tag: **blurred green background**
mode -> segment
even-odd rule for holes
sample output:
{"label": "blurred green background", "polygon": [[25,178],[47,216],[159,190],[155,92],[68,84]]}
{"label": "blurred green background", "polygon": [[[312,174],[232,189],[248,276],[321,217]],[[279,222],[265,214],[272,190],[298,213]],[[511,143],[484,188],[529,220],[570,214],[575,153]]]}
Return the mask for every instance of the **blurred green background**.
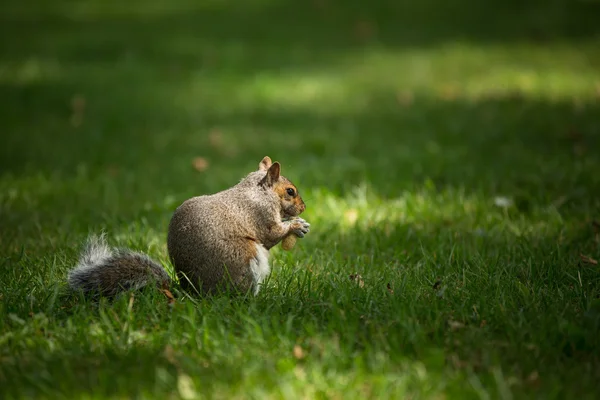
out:
{"label": "blurred green background", "polygon": [[[597,162],[600,59],[597,18],[598,2],[586,1],[384,1],[373,2],[317,0],[301,3],[271,0],[231,1],[133,1],[121,4],[86,0],[78,1],[5,1],[1,18],[0,100],[2,139],[0,162],[4,229],[17,234],[15,244],[32,235],[36,218],[49,229],[80,231],[104,221],[107,213],[130,221],[139,218],[140,203],[164,204],[169,212],[186,197],[226,188],[266,154],[283,162],[283,170],[305,190],[322,187],[339,197],[358,184],[368,183],[378,195],[389,199],[426,184],[488,195],[512,196],[527,208],[533,200],[543,205],[568,202],[573,212],[581,211],[581,200],[598,192]],[[193,166],[196,158],[209,167],[200,174]],[[68,217],[75,208],[87,211],[73,220]],[[309,200],[309,210],[318,206]],[[6,231],[3,241],[12,240]]]}

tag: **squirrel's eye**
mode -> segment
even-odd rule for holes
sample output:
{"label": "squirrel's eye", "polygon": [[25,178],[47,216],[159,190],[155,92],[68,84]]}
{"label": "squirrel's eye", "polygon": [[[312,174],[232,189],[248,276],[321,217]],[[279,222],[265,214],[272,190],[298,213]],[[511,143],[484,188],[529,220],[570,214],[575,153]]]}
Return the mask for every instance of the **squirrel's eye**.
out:
{"label": "squirrel's eye", "polygon": [[294,196],[295,194],[295,190],[292,188],[287,188],[287,194],[291,196]]}

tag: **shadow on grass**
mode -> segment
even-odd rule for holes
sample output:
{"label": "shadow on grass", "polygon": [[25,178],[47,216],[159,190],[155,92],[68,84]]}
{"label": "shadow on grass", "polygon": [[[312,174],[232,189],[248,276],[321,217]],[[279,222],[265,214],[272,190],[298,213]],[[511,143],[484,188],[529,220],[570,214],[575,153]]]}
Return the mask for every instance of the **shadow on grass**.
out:
{"label": "shadow on grass", "polygon": [[[398,104],[394,93],[372,93],[363,100],[369,104],[360,110],[323,112],[282,107],[277,110],[259,105],[224,116],[217,110],[204,109],[199,123],[175,114],[162,114],[161,103],[151,105],[127,102],[122,111],[105,116],[101,109],[96,116],[91,104],[88,119],[81,127],[70,126],[66,94],[70,92],[62,87],[27,88],[31,101],[48,103],[48,108],[40,106],[27,123],[25,116],[18,122],[20,134],[5,135],[0,166],[4,175],[53,174],[69,179],[76,176],[81,167],[85,167],[92,179],[111,179],[122,183],[128,173],[144,177],[133,185],[160,181],[162,193],[186,191],[189,196],[218,188],[206,186],[217,170],[223,180],[219,190],[227,182],[232,183],[254,167],[255,161],[268,153],[284,163],[284,174],[290,174],[305,188],[324,187],[337,193],[368,181],[385,197],[393,197],[428,180],[441,189],[445,187],[463,188],[491,195],[515,195],[527,200],[561,201],[586,198],[600,191],[600,182],[593,172],[598,167],[598,130],[596,123],[600,108],[594,104],[579,106],[563,101],[550,102],[507,96],[471,100],[418,97],[409,105]],[[211,170],[201,177],[192,166],[193,159],[200,155],[208,159]],[[9,90],[0,88],[13,99],[26,95],[24,90]],[[220,136],[221,143],[213,143],[215,133]],[[176,121],[176,127],[169,128],[169,120]]]}
{"label": "shadow on grass", "polygon": [[[236,86],[261,73],[332,69],[349,54],[356,56],[369,49],[390,48],[395,52],[458,41],[487,44],[539,40],[579,43],[595,38],[598,28],[591,11],[597,4],[580,1],[530,2],[504,1],[486,5],[467,0],[411,2],[344,2],[323,0],[301,5],[284,1],[248,2],[243,7],[225,2],[197,5],[190,2],[130,4],[112,8],[89,2],[78,6],[65,3],[10,5],[2,18],[3,31],[19,40],[2,42],[0,62],[9,73],[0,83],[0,104],[4,137],[0,158],[0,168],[3,173],[41,172],[72,176],[80,165],[102,175],[123,169],[164,181],[164,191],[180,191],[194,179],[191,168],[185,169],[200,152],[219,169],[219,160],[230,158],[231,171],[264,154],[273,153],[293,166],[306,161],[315,167],[335,157],[344,167],[330,180],[297,170],[315,186],[331,185],[331,180],[351,185],[386,171],[382,191],[394,195],[394,186],[402,188],[414,181],[433,179],[436,183],[502,190],[520,187],[550,191],[556,196],[579,188],[578,182],[595,160],[593,152],[575,156],[598,145],[594,119],[599,107],[584,105],[583,111],[563,101],[555,103],[503,96],[475,101],[454,98],[417,97],[408,108],[398,104],[396,92],[369,91],[365,95],[366,106],[359,111],[319,111],[268,104],[230,105],[226,99],[211,95],[223,89],[226,97],[236,93]],[[183,89],[205,73],[207,78],[198,90],[211,93],[180,99]],[[211,148],[209,134],[216,129],[227,133],[224,149]],[[560,177],[563,163],[577,164],[582,176]],[[589,181],[580,183],[591,191],[598,187]],[[176,174],[182,177],[171,181],[159,176]],[[590,63],[598,63],[593,51],[587,54]],[[569,135],[579,138],[575,146]],[[80,107],[83,119],[77,122]]]}
{"label": "shadow on grass", "polygon": [[[203,3],[185,1],[165,2],[158,1],[136,2],[115,6],[107,6],[92,2],[81,4],[56,3],[48,4],[38,1],[12,2],[1,18],[4,32],[21,35],[18,42],[4,42],[2,46],[8,58],[30,57],[32,50],[67,61],[98,62],[115,61],[131,51],[141,56],[145,63],[164,64],[198,62],[204,59],[199,54],[222,51],[223,46],[238,51],[238,55],[245,55],[232,67],[242,72],[271,67],[278,69],[286,66],[304,66],[291,56],[290,48],[308,49],[321,60],[334,59],[338,51],[375,44],[393,47],[421,47],[460,40],[492,44],[525,41],[581,40],[593,37],[599,33],[593,12],[599,9],[596,2],[559,0],[551,3],[540,0],[521,2],[515,0],[484,3],[470,0],[403,2],[381,0],[365,3],[358,0],[319,0],[303,3],[274,0],[270,1],[249,1],[241,5],[230,1]],[[69,33],[77,33],[79,37],[72,37]]]}

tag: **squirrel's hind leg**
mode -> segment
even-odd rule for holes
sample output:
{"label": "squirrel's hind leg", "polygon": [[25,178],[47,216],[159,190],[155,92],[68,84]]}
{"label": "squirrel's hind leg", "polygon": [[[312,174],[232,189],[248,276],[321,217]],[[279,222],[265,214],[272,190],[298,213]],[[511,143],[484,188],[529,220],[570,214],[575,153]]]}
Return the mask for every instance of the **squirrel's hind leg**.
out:
{"label": "squirrel's hind leg", "polygon": [[255,242],[256,250],[256,254],[250,261],[249,266],[252,273],[253,279],[253,285],[254,295],[257,295],[264,280],[269,275],[271,271],[269,261],[269,251],[261,244]]}

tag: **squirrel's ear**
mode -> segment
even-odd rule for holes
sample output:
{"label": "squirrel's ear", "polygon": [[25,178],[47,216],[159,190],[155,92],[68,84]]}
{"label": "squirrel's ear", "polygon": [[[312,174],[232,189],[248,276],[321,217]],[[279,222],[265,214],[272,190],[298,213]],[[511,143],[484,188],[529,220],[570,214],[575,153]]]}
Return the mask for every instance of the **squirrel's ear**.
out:
{"label": "squirrel's ear", "polygon": [[278,162],[274,162],[269,168],[266,175],[265,179],[268,186],[272,186],[273,184],[279,180],[280,174],[280,163]]}
{"label": "squirrel's ear", "polygon": [[272,165],[272,161],[270,157],[269,156],[265,156],[261,161],[259,164],[259,169],[260,171],[264,171],[268,170],[271,166]]}

